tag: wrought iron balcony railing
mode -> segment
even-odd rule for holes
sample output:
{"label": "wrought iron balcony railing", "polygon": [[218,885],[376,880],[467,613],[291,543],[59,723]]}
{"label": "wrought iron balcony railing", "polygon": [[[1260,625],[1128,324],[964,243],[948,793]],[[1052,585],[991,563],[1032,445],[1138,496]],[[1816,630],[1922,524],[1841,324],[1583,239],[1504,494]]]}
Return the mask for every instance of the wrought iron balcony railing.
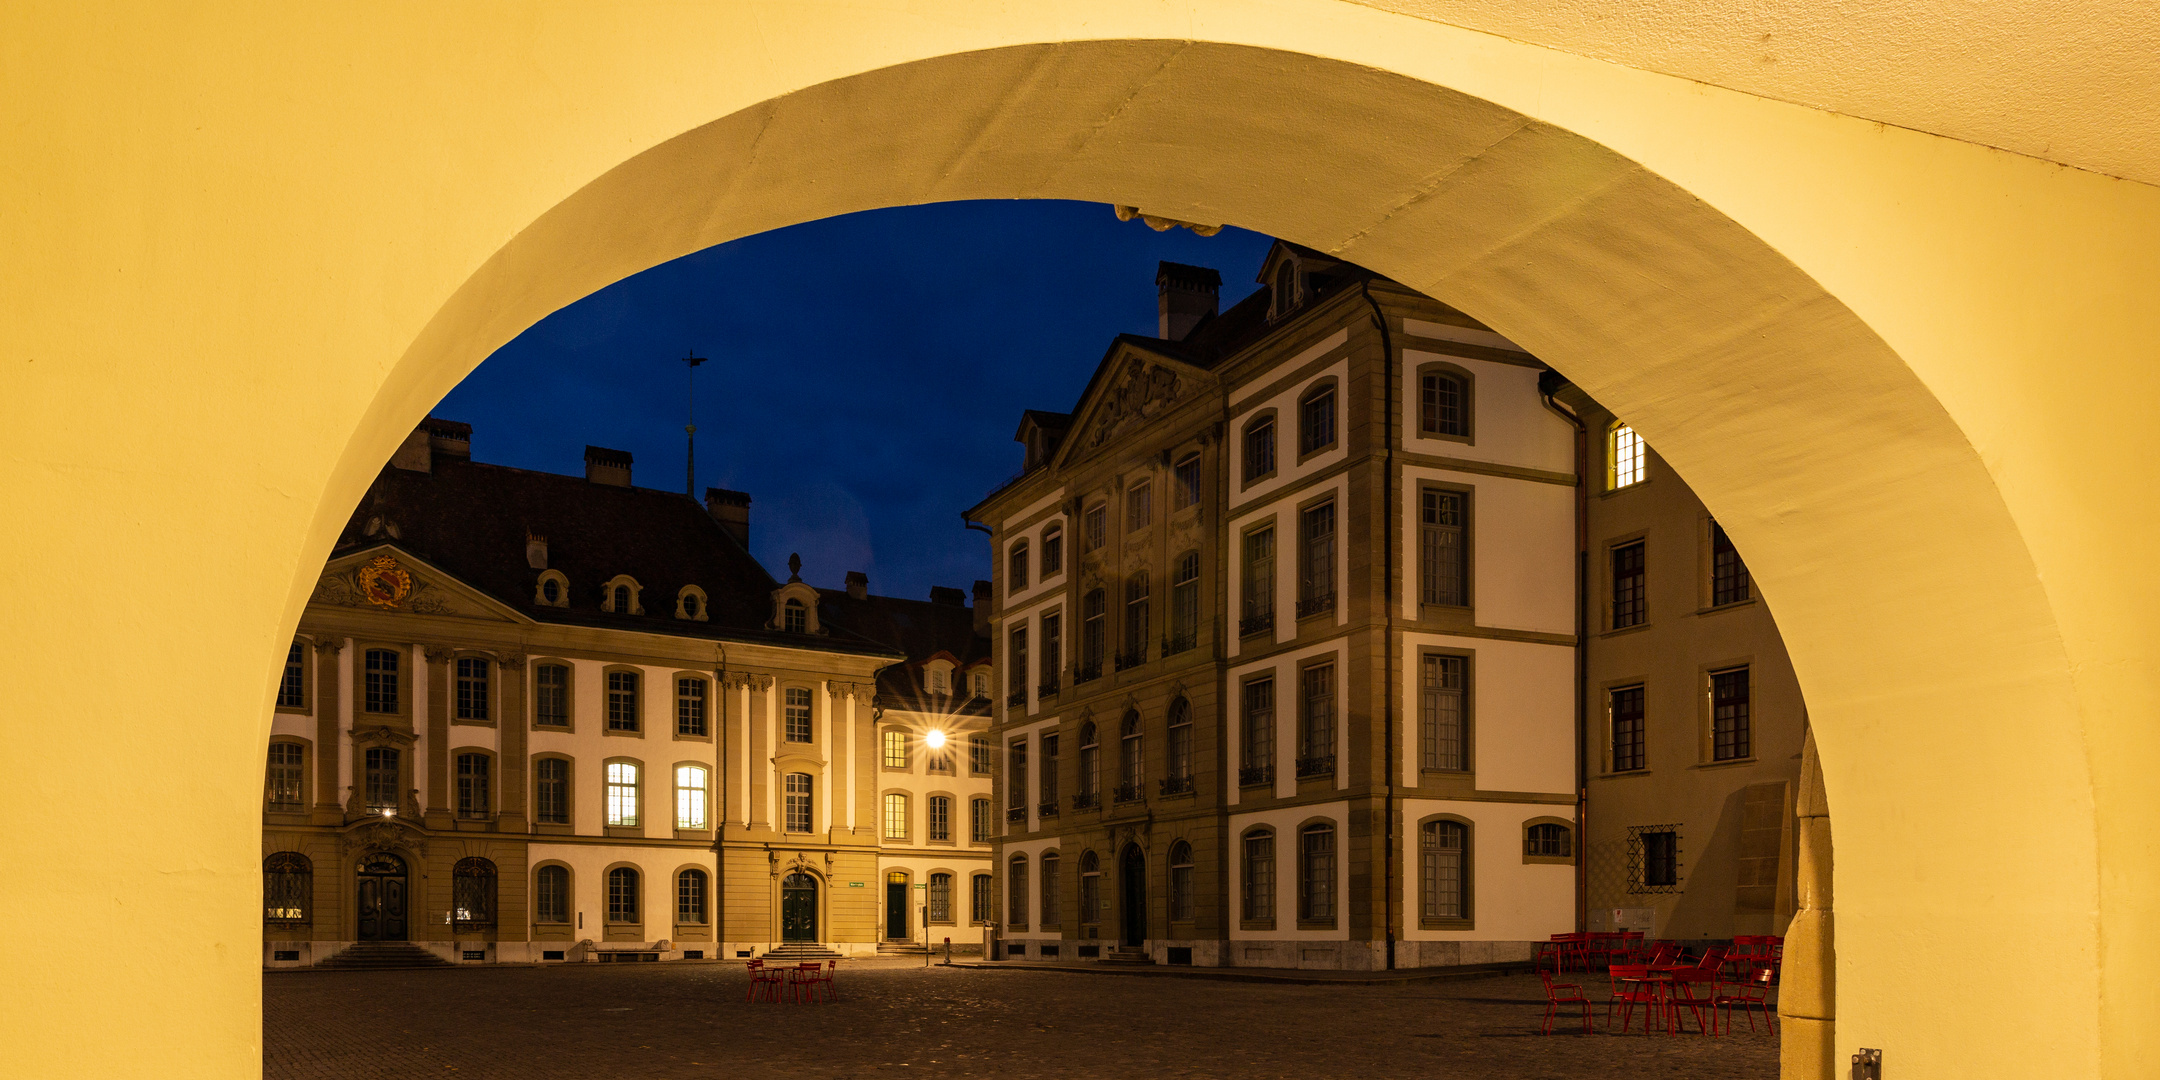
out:
{"label": "wrought iron balcony railing", "polygon": [[1014,691],[1007,696],[1008,707],[1021,707],[1025,706],[1027,699],[1026,691],[1023,689]]}
{"label": "wrought iron balcony railing", "polygon": [[1273,629],[1274,621],[1272,611],[1264,613],[1246,617],[1239,621],[1239,631],[1241,638],[1266,633]]}
{"label": "wrought iron balcony railing", "polygon": [[1038,685],[1038,697],[1053,697],[1057,695],[1062,687],[1059,677],[1054,676]]}
{"label": "wrought iron balcony railing", "polygon": [[1332,776],[1335,772],[1335,755],[1324,755],[1296,758],[1297,775],[1300,779],[1313,777]]}
{"label": "wrought iron balcony railing", "polygon": [[1140,665],[1146,662],[1146,650],[1144,645],[1118,654],[1113,658],[1116,671],[1123,671]]}
{"label": "wrought iron balcony railing", "polygon": [[1163,656],[1169,656],[1176,655],[1194,648],[1197,642],[1197,631],[1192,631],[1181,634],[1173,634],[1164,640],[1162,646]]}
{"label": "wrought iron balcony railing", "polygon": [[1299,600],[1296,606],[1298,619],[1335,610],[1336,596],[1332,592]]}
{"label": "wrought iron balcony railing", "polygon": [[1007,815],[1009,822],[1024,822],[1027,817],[1027,808],[1024,806],[1013,806],[1008,808]]}
{"label": "wrought iron balcony railing", "polygon": [[1114,794],[1114,802],[1121,804],[1142,801],[1144,797],[1144,789],[1142,785],[1137,783],[1125,783],[1119,785]]}
{"label": "wrought iron balcony railing", "polygon": [[1059,813],[1059,802],[1053,797],[1040,804],[1037,808],[1038,817],[1046,818],[1057,817]]}
{"label": "wrought iron balcony railing", "polygon": [[1241,767],[1239,771],[1239,781],[1241,786],[1253,786],[1271,783],[1273,779],[1273,765],[1268,765]]}
{"label": "wrought iron balcony railing", "polygon": [[1163,778],[1159,782],[1159,789],[1164,796],[1178,795],[1192,792],[1194,788],[1194,781],[1190,775]]}
{"label": "wrought iron balcony railing", "polygon": [[1102,672],[1101,664],[1099,660],[1091,664],[1076,666],[1074,670],[1074,682],[1076,686],[1099,678]]}
{"label": "wrought iron balcony railing", "polygon": [[1073,807],[1076,811],[1094,809],[1099,807],[1099,795],[1095,793],[1081,793],[1073,796],[1071,801]]}

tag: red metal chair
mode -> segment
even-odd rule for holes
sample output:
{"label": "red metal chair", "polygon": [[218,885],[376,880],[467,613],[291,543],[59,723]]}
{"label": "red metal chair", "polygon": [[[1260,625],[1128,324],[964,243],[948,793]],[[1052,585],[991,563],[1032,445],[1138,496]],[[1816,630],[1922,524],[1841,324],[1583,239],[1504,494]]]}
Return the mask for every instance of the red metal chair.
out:
{"label": "red metal chair", "polygon": [[1682,950],[1676,941],[1661,940],[1654,943],[1652,953],[1646,966],[1653,967],[1667,966],[1676,962]]}
{"label": "red metal chair", "polygon": [[1714,976],[1722,971],[1727,952],[1726,946],[1711,945],[1707,947],[1703,955],[1696,963],[1696,970]]}
{"label": "red metal chair", "polygon": [[1710,1034],[1714,1030],[1718,979],[1716,966],[1691,970],[1678,970],[1670,973],[1665,1004],[1668,1034],[1681,1033],[1680,1013],[1684,1008],[1694,1014],[1699,1033]]}
{"label": "red metal chair", "polygon": [[750,982],[746,1000],[780,1002],[784,979],[783,971],[768,967],[762,959],[752,959],[747,962]]}
{"label": "red metal chair", "polygon": [[1609,1031],[1614,1005],[1621,1007],[1622,1034],[1628,1030],[1635,1005],[1643,1005],[1645,1013],[1645,1034],[1649,1033],[1651,1023],[1661,1004],[1661,997],[1657,985],[1651,981],[1650,968],[1638,965],[1615,965],[1607,968],[1612,995],[1608,1002],[1607,1026]]}
{"label": "red metal chair", "polygon": [[1540,971],[1540,975],[1545,989],[1547,1005],[1542,1030],[1542,1034],[1551,1034],[1560,1006],[1577,1003],[1581,1004],[1583,1032],[1587,1034],[1592,1032],[1591,1008],[1593,1003],[1582,993],[1582,988],[1576,984],[1554,983],[1552,973]]}
{"label": "red metal chair", "polygon": [[1774,1004],[1768,1000],[1768,990],[1775,978],[1775,972],[1769,967],[1755,967],[1744,982],[1734,987],[1734,993],[1713,995],[1713,1018],[1717,1009],[1725,1013],[1725,1029],[1728,1034],[1731,1030],[1731,1010],[1737,1007],[1749,1013],[1751,1032],[1756,1031],[1754,1015],[1756,1010],[1762,1011],[1772,1034],[1776,1034],[1775,1011]]}
{"label": "red metal chair", "polygon": [[786,971],[786,985],[790,1000],[800,1004],[815,1000],[816,992],[824,966],[821,962],[812,961],[799,963]]}

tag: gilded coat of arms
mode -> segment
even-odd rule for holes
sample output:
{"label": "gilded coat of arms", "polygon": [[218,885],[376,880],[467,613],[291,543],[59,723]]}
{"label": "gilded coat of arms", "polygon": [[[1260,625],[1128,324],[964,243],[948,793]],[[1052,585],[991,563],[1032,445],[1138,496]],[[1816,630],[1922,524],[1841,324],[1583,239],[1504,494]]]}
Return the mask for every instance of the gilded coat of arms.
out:
{"label": "gilded coat of arms", "polygon": [[354,580],[358,589],[368,602],[381,607],[395,609],[412,588],[411,575],[400,566],[394,556],[385,554],[376,557],[372,562],[356,571]]}

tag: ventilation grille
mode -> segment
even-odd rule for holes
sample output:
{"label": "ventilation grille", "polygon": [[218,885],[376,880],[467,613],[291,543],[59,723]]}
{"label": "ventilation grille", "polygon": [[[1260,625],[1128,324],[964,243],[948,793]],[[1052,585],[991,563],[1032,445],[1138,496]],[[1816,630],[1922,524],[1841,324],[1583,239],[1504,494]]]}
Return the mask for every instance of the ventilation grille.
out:
{"label": "ventilation grille", "polygon": [[559,961],[565,959],[565,950],[543,950],[542,955],[543,960],[550,960]]}

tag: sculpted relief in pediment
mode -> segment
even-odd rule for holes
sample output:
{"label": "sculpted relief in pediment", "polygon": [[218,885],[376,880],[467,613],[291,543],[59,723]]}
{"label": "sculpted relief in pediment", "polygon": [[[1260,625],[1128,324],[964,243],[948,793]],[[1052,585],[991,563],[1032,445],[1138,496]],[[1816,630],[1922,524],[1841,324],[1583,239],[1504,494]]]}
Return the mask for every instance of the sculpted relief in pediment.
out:
{"label": "sculpted relief in pediment", "polygon": [[1091,449],[1100,446],[1114,438],[1125,429],[1159,414],[1177,401],[1184,387],[1182,377],[1170,368],[1135,357],[1128,359],[1111,387],[1106,390],[1093,417],[1087,445]]}
{"label": "sculpted relief in pediment", "polygon": [[415,575],[395,555],[383,554],[349,569],[327,571],[320,577],[311,598],[313,602],[344,607],[423,614],[492,618],[497,617],[478,604],[447,588]]}

